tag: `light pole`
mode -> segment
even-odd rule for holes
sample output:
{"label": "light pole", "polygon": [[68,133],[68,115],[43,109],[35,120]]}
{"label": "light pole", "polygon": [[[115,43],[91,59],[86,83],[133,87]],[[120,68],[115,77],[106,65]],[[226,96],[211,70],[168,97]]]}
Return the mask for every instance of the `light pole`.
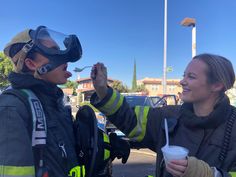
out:
{"label": "light pole", "polygon": [[195,55],[196,57],[196,20],[193,18],[184,18],[181,23],[182,26],[191,27],[192,27],[192,59]]}
{"label": "light pole", "polygon": [[163,89],[163,95],[167,94],[166,93],[166,69],[167,61],[166,63],[167,53],[167,0],[163,1],[165,2],[164,5],[164,44],[163,59],[163,79],[162,83]]}

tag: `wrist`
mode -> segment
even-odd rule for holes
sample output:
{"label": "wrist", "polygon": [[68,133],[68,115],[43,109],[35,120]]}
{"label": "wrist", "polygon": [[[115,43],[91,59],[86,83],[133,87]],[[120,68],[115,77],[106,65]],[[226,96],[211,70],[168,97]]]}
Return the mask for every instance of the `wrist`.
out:
{"label": "wrist", "polygon": [[107,95],[108,88],[106,85],[105,87],[101,87],[96,89],[97,96],[98,96],[101,101],[104,97],[105,99],[106,94]]}

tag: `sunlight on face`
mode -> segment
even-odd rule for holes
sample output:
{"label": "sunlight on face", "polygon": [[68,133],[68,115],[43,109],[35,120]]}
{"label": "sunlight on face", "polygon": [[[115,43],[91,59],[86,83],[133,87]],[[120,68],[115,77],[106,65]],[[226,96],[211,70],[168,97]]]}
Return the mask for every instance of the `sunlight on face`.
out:
{"label": "sunlight on face", "polygon": [[[67,64],[65,63],[60,65],[51,71],[47,73],[40,76],[40,78],[51,83],[58,84],[63,84],[67,82],[67,80],[71,75],[71,73],[66,70],[67,68]],[[49,63],[49,59],[46,57],[38,53],[36,56],[35,60],[37,63],[38,68],[44,65]],[[47,47],[51,49],[53,49],[58,50],[59,48],[55,41],[49,38],[48,39],[50,40],[41,40],[41,44],[42,44]],[[56,58],[55,59],[56,61]]]}
{"label": "sunlight on face", "polygon": [[185,102],[192,102],[190,103],[200,102],[205,100],[208,99],[211,94],[211,83],[210,85],[207,81],[207,75],[206,75],[208,67],[207,66],[204,62],[196,59],[194,60],[192,60],[187,67],[184,73],[184,78],[180,81],[180,85],[181,83],[183,89],[182,96],[182,100]]}

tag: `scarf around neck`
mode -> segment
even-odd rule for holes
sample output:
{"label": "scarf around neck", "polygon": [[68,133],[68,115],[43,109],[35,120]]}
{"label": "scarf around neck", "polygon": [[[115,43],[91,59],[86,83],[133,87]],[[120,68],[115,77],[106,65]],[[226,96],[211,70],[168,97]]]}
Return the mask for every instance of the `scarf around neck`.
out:
{"label": "scarf around neck", "polygon": [[227,120],[227,119],[230,115],[230,103],[229,99],[225,94],[222,99],[215,105],[213,111],[207,116],[196,116],[193,110],[193,105],[190,103],[184,103],[181,107],[181,117],[185,125],[189,127],[196,128],[198,127],[201,128],[209,129],[218,127],[221,124]]}

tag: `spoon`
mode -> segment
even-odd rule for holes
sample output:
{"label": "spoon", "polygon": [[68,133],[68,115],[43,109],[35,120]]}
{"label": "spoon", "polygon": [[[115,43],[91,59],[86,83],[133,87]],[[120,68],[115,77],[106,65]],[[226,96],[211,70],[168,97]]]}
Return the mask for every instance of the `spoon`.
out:
{"label": "spoon", "polygon": [[165,129],[166,143],[165,147],[167,147],[168,149],[169,145],[169,141],[168,130],[167,120],[165,117],[164,121]]}
{"label": "spoon", "polygon": [[72,71],[77,72],[82,72],[84,69],[92,67],[93,66],[86,66],[82,68],[80,68],[74,67],[76,68]]}

